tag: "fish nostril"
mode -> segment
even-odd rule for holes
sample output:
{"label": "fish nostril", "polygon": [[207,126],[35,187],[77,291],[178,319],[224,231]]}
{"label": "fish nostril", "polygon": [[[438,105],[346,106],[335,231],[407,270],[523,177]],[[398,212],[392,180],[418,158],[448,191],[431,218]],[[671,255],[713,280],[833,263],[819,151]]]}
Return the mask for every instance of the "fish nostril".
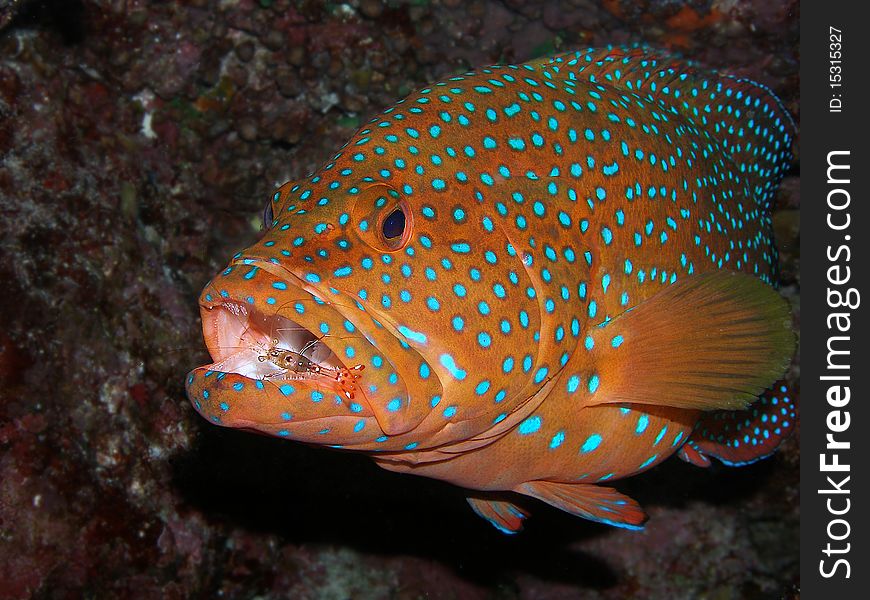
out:
{"label": "fish nostril", "polygon": [[523,251],[521,256],[523,264],[527,267],[528,267],[532,266],[533,260],[532,254],[526,251]]}

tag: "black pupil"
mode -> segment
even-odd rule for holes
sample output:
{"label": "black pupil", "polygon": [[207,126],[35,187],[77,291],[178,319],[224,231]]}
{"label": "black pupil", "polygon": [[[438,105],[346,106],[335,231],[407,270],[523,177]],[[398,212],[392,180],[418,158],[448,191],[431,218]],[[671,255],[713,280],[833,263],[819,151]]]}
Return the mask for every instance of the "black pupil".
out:
{"label": "black pupil", "polygon": [[386,239],[393,239],[399,237],[403,234],[405,226],[405,216],[403,212],[400,208],[396,208],[383,222],[382,229],[383,234]]}
{"label": "black pupil", "polygon": [[266,204],[263,214],[263,223],[264,229],[270,229],[272,225],[274,220],[274,216],[272,207],[272,203],[271,201]]}

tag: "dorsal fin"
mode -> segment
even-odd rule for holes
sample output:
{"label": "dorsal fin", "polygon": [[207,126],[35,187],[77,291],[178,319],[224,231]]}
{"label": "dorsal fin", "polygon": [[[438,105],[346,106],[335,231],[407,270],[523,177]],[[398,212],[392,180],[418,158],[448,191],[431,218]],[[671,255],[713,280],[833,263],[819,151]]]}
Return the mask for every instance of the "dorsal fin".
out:
{"label": "dorsal fin", "polygon": [[549,64],[540,66],[566,78],[583,80],[624,90],[629,98],[633,96],[658,105],[664,111],[660,118],[676,114],[688,125],[710,136],[713,147],[696,149],[703,154],[725,154],[745,179],[745,194],[761,207],[768,206],[792,157],[797,128],[790,114],[769,88],[756,82],[697,67],[694,63],[647,47],[618,47],[609,49],[579,51],[553,57]]}

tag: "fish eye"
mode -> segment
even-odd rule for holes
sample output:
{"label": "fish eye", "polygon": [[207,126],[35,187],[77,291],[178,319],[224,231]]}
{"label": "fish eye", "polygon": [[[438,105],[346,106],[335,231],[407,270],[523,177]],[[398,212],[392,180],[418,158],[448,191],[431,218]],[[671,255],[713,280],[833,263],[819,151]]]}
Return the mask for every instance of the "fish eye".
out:
{"label": "fish eye", "polygon": [[382,231],[383,235],[386,240],[393,240],[401,237],[404,233],[406,222],[405,214],[401,207],[397,207],[382,221]]}
{"label": "fish eye", "polygon": [[407,201],[394,189],[387,184],[379,182],[364,182],[358,189],[353,202],[351,217],[356,225],[357,233],[367,245],[380,252],[396,252],[402,250],[409,241],[414,227],[414,216]]}
{"label": "fish eye", "polygon": [[264,209],[263,214],[263,226],[264,230],[269,230],[274,222],[274,214],[271,201],[268,201]]}

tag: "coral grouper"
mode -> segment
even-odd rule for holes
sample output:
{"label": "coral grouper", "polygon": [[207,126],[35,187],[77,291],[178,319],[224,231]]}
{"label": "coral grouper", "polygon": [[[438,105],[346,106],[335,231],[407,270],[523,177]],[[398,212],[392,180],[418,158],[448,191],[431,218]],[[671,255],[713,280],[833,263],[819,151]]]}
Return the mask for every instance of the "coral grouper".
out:
{"label": "coral grouper", "polygon": [[770,203],[790,158],[794,123],[767,88],[643,49],[584,50],[522,65],[495,66],[448,79],[418,91],[377,116],[311,177],[281,186],[266,209],[267,232],[259,242],[241,252],[205,288],[200,300],[205,340],[214,363],[191,371],[186,390],[196,409],[209,421],[311,444],[367,452],[385,469],[437,478],[468,488],[470,506],[503,532],[518,532],[528,512],[513,503],[522,493],[584,518],[635,529],[647,518],[637,502],[608,486],[615,480],[647,470],[674,454],[704,467],[713,456],[728,464],[743,464],[771,454],[794,425],[795,405],[780,382],[795,347],[789,307],[775,289],[777,254],[772,240]]}

